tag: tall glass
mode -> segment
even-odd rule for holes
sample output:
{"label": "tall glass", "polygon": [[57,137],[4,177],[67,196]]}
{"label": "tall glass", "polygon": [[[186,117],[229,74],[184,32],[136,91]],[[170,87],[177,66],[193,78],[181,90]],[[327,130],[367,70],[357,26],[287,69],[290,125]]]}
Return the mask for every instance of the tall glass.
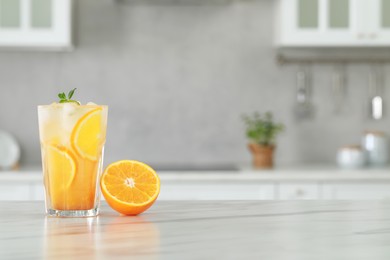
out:
{"label": "tall glass", "polygon": [[38,117],[45,191],[46,214],[50,216],[69,217],[86,217],[98,215],[99,211],[100,201],[99,178],[102,170],[104,147],[106,135],[108,106],[94,105],[80,105],[73,103],[64,103],[38,106]]}

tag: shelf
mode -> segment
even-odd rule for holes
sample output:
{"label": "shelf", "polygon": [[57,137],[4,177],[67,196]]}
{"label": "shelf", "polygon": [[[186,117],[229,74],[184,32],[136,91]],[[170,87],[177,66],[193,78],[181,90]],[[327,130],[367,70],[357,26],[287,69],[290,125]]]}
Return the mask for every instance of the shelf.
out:
{"label": "shelf", "polygon": [[308,63],[327,63],[331,64],[338,63],[390,63],[390,47],[370,48],[372,47],[351,47],[325,48],[317,49],[319,48],[296,47],[285,47],[277,49],[276,61],[281,65],[293,64]]}

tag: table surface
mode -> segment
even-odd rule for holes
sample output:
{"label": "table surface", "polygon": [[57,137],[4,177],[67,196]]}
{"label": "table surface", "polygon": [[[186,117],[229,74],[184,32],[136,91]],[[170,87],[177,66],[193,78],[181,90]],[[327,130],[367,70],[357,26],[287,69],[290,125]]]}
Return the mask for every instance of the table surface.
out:
{"label": "table surface", "polygon": [[50,218],[43,215],[43,202],[0,202],[0,259],[75,259],[130,259],[193,259],[350,259],[390,259],[390,202],[382,201],[219,201],[157,201],[155,205],[145,213],[138,216],[121,216],[110,209],[107,205],[103,205],[99,216],[94,218]]}

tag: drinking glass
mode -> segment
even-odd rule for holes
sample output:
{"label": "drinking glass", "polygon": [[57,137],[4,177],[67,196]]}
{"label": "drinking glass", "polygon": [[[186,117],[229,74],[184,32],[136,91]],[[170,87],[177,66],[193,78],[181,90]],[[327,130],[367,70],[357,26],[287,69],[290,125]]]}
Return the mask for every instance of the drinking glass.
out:
{"label": "drinking glass", "polygon": [[99,178],[102,171],[103,158],[106,135],[108,107],[96,105],[80,105],[73,103],[67,103],[61,104],[53,103],[55,104],[38,106],[39,134],[40,138],[43,172],[45,191],[45,198],[46,214],[50,216],[69,217],[86,217],[98,215],[99,211],[100,201]]}

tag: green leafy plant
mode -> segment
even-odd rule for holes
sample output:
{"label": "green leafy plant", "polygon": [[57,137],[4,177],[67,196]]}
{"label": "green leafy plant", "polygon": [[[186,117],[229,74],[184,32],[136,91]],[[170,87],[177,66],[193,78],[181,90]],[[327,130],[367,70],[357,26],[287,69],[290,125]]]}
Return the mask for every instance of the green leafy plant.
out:
{"label": "green leafy plant", "polygon": [[78,103],[76,104],[80,105],[80,102],[76,100],[73,100],[72,98],[74,94],[74,93],[77,88],[72,89],[74,90],[69,91],[68,95],[66,96],[67,95],[63,92],[58,94],[59,99],[60,99],[59,103]]}
{"label": "green leafy plant", "polygon": [[270,146],[274,145],[275,141],[277,135],[284,130],[284,125],[280,123],[275,123],[273,120],[273,116],[271,112],[267,112],[263,115],[256,112],[251,115],[243,115],[242,117],[244,122],[246,126],[246,136],[251,142],[266,146]]}

